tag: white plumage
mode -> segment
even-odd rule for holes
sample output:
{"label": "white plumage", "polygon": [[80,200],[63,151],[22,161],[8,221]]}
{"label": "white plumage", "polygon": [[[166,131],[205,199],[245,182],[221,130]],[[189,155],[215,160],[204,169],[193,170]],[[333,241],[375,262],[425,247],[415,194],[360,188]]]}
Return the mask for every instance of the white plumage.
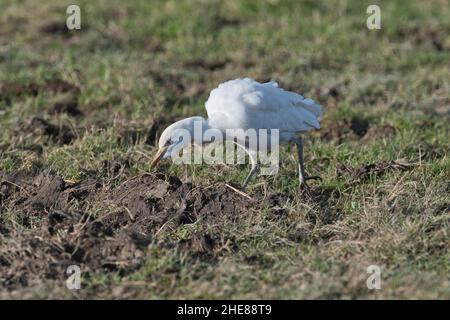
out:
{"label": "white plumage", "polygon": [[228,81],[219,85],[216,89],[212,90],[208,99],[205,104],[208,115],[208,120],[211,127],[221,129],[234,128],[251,129],[278,129],[282,132],[296,133],[300,132],[304,132],[314,128],[319,130],[320,126],[318,119],[322,114],[322,108],[311,99],[306,99],[299,94],[281,89],[276,82],[260,83],[248,78]]}
{"label": "white plumage", "polygon": [[[178,129],[188,130],[194,137],[194,123],[200,120],[202,129],[217,129],[222,131],[226,140],[225,132],[228,129],[241,129],[245,130],[252,129],[258,130],[263,129],[269,130],[278,129],[280,134],[279,139],[280,144],[291,141],[297,144],[299,161],[299,176],[301,185],[306,185],[305,181],[316,177],[306,177],[304,170],[303,157],[303,145],[299,134],[314,129],[320,129],[319,119],[322,114],[322,107],[313,100],[296,93],[284,90],[275,82],[261,83],[248,78],[227,81],[211,91],[210,95],[205,105],[208,116],[207,120],[201,117],[191,117],[174,123],[164,130],[159,141],[159,150],[152,163],[151,168],[162,158],[170,156],[175,149],[179,149],[180,144],[185,145],[193,141],[197,143],[203,143],[204,141],[196,141],[192,137],[192,141],[171,141],[174,132]],[[244,188],[257,169],[256,161],[252,160],[252,169],[244,182]]]}

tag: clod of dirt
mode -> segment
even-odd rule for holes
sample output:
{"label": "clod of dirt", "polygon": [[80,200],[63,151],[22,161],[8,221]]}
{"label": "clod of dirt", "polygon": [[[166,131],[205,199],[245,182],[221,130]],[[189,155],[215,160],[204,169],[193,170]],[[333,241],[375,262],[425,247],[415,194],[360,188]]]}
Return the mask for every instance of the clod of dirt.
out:
{"label": "clod of dirt", "polygon": [[350,166],[346,166],[342,164],[339,164],[336,169],[337,177],[350,177],[352,183],[358,183],[363,182],[370,178],[371,176],[375,176],[379,177],[388,172],[395,171],[405,171],[411,169],[413,165],[401,159],[386,161],[380,161],[375,163],[363,165],[355,168]]}
{"label": "clod of dirt", "polygon": [[26,127],[26,130],[32,132],[36,133],[40,135],[48,136],[54,141],[58,143],[64,144],[68,144],[72,142],[75,138],[75,136],[71,129],[67,126],[63,125],[61,126],[57,126],[41,118],[34,117]]}
{"label": "clod of dirt", "polygon": [[20,171],[14,174],[10,175],[0,172],[0,200],[1,208],[13,207],[21,210],[23,218],[36,215],[42,215],[43,211],[51,211],[57,209],[65,210],[69,208],[72,202],[76,201],[78,210],[84,210],[101,186],[97,180],[91,179],[86,180],[76,183],[68,184],[61,178],[50,173],[42,172],[39,173],[36,168],[34,171]]}
{"label": "clod of dirt", "polygon": [[62,102],[58,102],[53,105],[49,110],[49,114],[59,114],[64,113],[74,117],[83,115],[83,112],[78,108],[78,104],[77,101],[64,101]]}
{"label": "clod of dirt", "polygon": [[47,175],[39,175],[34,182],[36,185],[36,194],[29,199],[25,202],[25,206],[29,205],[34,208],[39,209],[48,209],[56,205],[59,197],[60,193],[64,190],[65,186],[64,180],[59,177]]}

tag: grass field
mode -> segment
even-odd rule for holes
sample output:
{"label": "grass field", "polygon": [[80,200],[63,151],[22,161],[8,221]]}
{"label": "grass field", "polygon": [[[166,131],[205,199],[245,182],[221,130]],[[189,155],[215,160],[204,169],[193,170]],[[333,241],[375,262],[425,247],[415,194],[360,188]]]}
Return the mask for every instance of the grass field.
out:
{"label": "grass field", "polygon": [[[67,1],[0,1],[0,298],[250,298],[283,299],[316,298],[347,299],[450,298],[449,224],[450,220],[450,125],[450,6],[448,1],[375,1],[381,8],[381,30],[369,30],[366,25],[368,1],[105,1],[75,0],[81,9],[81,30],[68,32],[65,26]],[[203,106],[210,90],[225,80],[248,76],[260,81],[277,80],[281,86],[319,101],[326,109],[321,130],[307,136],[305,148],[306,168],[311,175],[320,175],[324,180],[311,182],[312,198],[299,193],[294,147],[283,148],[281,169],[277,176],[257,177],[248,187],[249,200],[224,185],[243,181],[249,166],[173,165],[169,160],[150,173],[149,162],[156,151],[158,137],[166,125],[181,118],[196,115],[207,116]],[[66,289],[66,267],[78,264],[82,273],[81,290]],[[369,290],[366,285],[368,265],[381,267],[381,290]]]}

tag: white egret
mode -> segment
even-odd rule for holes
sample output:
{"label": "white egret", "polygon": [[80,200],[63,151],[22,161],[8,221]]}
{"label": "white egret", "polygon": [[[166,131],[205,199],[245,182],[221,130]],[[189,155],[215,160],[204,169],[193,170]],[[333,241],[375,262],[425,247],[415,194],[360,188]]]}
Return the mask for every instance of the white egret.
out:
{"label": "white egret", "polygon": [[[172,156],[180,150],[181,145],[186,145],[192,142],[202,144],[211,141],[203,141],[203,137],[195,138],[194,131],[194,122],[200,122],[203,130],[212,129],[219,129],[224,135],[224,139],[229,139],[225,134],[226,129],[253,129],[257,130],[264,129],[268,130],[279,129],[279,145],[289,142],[293,142],[297,145],[299,178],[300,186],[306,186],[307,179],[321,179],[316,176],[312,177],[306,176],[303,155],[303,143],[300,135],[312,129],[320,129],[319,118],[322,114],[322,107],[311,99],[305,98],[302,95],[279,88],[277,82],[260,83],[248,78],[231,80],[223,83],[213,90],[205,104],[208,120],[201,117],[191,117],[176,122],[165,129],[159,140],[159,149],[150,166],[152,168],[162,159]],[[252,166],[251,170],[243,182],[244,190],[251,178],[258,169],[257,160],[252,156],[256,150],[251,150],[241,142],[237,142],[249,153]],[[183,129],[191,133],[192,141],[171,141],[172,134],[178,129]]]}

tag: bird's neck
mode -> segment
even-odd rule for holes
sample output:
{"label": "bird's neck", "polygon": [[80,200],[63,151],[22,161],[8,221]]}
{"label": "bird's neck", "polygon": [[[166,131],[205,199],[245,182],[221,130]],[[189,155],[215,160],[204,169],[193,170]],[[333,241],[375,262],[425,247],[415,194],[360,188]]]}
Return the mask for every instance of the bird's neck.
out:
{"label": "bird's neck", "polygon": [[203,137],[205,132],[209,129],[210,129],[210,126],[207,120],[202,117],[198,116],[194,116],[196,117],[192,117],[184,119],[180,121],[180,127],[189,131],[191,138],[192,141],[198,144],[202,144],[203,142]]}

